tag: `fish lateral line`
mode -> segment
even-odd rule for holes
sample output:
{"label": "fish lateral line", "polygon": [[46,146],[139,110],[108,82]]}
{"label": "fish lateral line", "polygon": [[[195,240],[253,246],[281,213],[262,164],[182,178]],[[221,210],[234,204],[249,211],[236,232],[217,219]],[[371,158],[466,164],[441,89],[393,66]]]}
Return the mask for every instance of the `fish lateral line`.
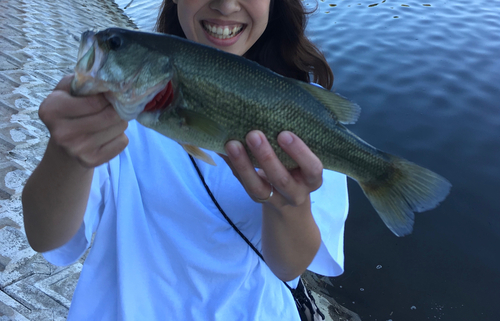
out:
{"label": "fish lateral line", "polygon": [[143,112],[149,112],[163,109],[170,105],[174,99],[172,83],[169,81],[165,88],[161,91],[149,102],[148,102],[144,108]]}

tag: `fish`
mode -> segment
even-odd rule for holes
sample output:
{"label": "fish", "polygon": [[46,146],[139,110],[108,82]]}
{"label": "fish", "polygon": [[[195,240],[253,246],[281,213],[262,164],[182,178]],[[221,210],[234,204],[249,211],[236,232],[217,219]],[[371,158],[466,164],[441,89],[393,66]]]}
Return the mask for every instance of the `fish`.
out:
{"label": "fish", "polygon": [[380,150],[367,143],[344,126],[356,122],[361,110],[358,105],[336,93],[315,85],[282,76],[248,59],[175,36],[118,28],[110,28],[99,31],[86,31],[82,35],[71,88],[71,95],[81,96],[103,93],[123,120],[136,119],[139,123],[160,133],[181,144],[188,153],[208,163],[215,165],[214,161],[203,149],[225,154],[224,145],[231,140],[238,140],[245,146],[255,167],[260,167],[245,143],[246,134],[253,130],[263,131],[284,167],[291,169],[298,166],[294,160],[279,147],[276,136],[283,131],[291,131],[301,138],[321,161],[325,169],[343,173],[357,182],[387,227],[398,237],[412,233],[415,213],[433,209],[448,196],[451,188],[451,182],[432,171],[399,157]]}

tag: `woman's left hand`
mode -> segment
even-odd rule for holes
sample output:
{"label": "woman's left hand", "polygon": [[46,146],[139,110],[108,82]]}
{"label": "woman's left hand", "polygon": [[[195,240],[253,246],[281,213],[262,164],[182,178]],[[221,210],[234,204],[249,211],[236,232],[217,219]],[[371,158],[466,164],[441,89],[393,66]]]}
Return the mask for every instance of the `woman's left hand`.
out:
{"label": "woman's left hand", "polygon": [[322,183],[322,163],[300,138],[290,132],[283,132],[278,135],[278,142],[280,146],[299,166],[289,171],[278,158],[263,133],[259,131],[252,131],[246,137],[246,142],[250,150],[259,163],[261,169],[256,171],[243,145],[237,141],[231,141],[226,144],[226,151],[229,157],[224,157],[231,168],[235,176],[239,179],[246,191],[253,200],[262,204],[262,253],[268,266],[281,280],[286,281],[292,280],[304,272],[314,258],[321,244],[321,236],[311,211],[310,193],[320,187]]}
{"label": "woman's left hand", "polygon": [[251,198],[256,202],[272,204],[278,210],[288,205],[295,207],[309,201],[309,194],[319,188],[322,183],[322,173],[323,167],[321,162],[318,158],[305,144],[299,137],[288,131],[281,132],[278,136],[277,141],[281,148],[299,165],[296,169],[287,170],[278,158],[262,131],[252,131],[246,137],[246,142],[250,150],[259,163],[261,169],[256,171],[243,145],[237,141],[229,141],[225,147],[227,155],[226,161],[233,171],[234,175],[238,178]]}

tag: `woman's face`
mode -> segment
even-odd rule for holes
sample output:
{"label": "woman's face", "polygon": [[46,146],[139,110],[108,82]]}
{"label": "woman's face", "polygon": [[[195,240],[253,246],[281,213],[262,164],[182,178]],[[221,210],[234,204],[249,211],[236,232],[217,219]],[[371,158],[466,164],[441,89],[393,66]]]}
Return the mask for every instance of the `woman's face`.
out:
{"label": "woman's face", "polygon": [[260,37],[263,33],[268,23],[270,0],[173,0],[177,5],[178,16],[180,24],[185,34],[188,39],[196,42],[217,48],[224,51],[239,55],[245,54],[248,50]]}

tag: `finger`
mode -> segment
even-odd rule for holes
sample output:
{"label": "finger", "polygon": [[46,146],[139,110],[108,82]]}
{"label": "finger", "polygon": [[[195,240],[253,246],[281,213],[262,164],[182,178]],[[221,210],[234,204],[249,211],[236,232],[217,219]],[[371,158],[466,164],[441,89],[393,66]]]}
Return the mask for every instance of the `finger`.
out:
{"label": "finger", "polygon": [[129,140],[127,136],[123,133],[122,133],[114,139],[110,141],[101,147],[99,151],[100,154],[105,155],[104,160],[103,162],[107,162],[109,160],[113,158],[117,155],[122,151],[123,151],[128,144]]}
{"label": "finger", "polygon": [[50,93],[40,106],[38,114],[41,120],[48,125],[54,122],[58,119],[65,118],[69,119],[73,118],[84,117],[93,114],[98,113],[110,104],[102,94],[98,95],[83,97],[73,97],[63,91],[55,91]]}
{"label": "finger", "polygon": [[85,117],[90,115],[99,113],[108,106],[112,106],[110,102],[107,100],[103,94],[92,95],[90,96],[74,97],[69,94],[64,92],[62,96],[63,109],[60,110],[61,114],[69,118],[74,118]]}
{"label": "finger", "polygon": [[284,131],[279,134],[277,139],[280,146],[298,165],[301,171],[303,177],[306,183],[313,188],[316,189],[321,185],[322,180],[323,166],[320,160],[298,136],[288,131]]}
{"label": "finger", "polygon": [[78,157],[82,157],[84,155],[90,154],[90,155],[94,154],[105,145],[112,141],[117,137],[123,134],[127,127],[128,123],[124,122],[119,123],[114,125],[107,128],[102,131],[84,136],[80,136],[79,140],[68,146],[69,151]]}
{"label": "finger", "polygon": [[90,115],[99,113],[103,110],[108,107],[113,107],[109,101],[105,98],[104,94],[97,94],[97,95],[78,97],[74,97],[80,104],[74,108],[71,108],[72,118],[84,117]]}
{"label": "finger", "polygon": [[127,122],[121,119],[118,114],[112,106],[108,104],[104,109],[97,113],[89,115],[85,117],[73,118],[69,120],[70,126],[74,126],[77,132],[76,128],[80,128],[80,131],[86,133],[94,133],[102,131],[112,126],[122,123],[122,125],[126,124]]}
{"label": "finger", "polygon": [[60,90],[65,91],[69,93],[70,92],[71,84],[74,78],[74,74],[70,74],[63,77],[59,82],[54,89],[55,90]]}
{"label": "finger", "polygon": [[127,136],[122,133],[113,139],[102,146],[97,150],[94,153],[85,155],[79,158],[80,163],[86,167],[92,168],[100,165],[109,161],[115,157],[121,152],[123,151],[128,144],[129,141]]}
{"label": "finger", "polygon": [[111,103],[102,94],[87,96],[75,97],[70,94],[71,83],[75,75],[67,75],[58,83],[53,91],[41,105],[47,105],[48,102],[51,107],[61,115],[68,117],[79,117],[99,112]]}
{"label": "finger", "polygon": [[112,141],[117,137],[122,135],[128,127],[128,122],[121,120],[119,122],[98,132],[91,137],[90,141],[96,146],[102,146],[107,144]]}
{"label": "finger", "polygon": [[263,180],[257,173],[243,145],[238,141],[230,141],[225,145],[226,152],[231,162],[231,166],[235,175],[240,181],[245,188],[250,197],[256,201],[267,199],[271,192],[270,184]]}
{"label": "finger", "polygon": [[[96,114],[86,117],[67,119],[61,119],[53,123],[46,123],[51,133],[51,135],[58,144],[70,150],[80,150],[82,145],[88,145],[84,143],[88,138],[94,135],[98,137],[100,133],[108,131],[115,126],[121,129],[122,133],[127,128],[128,123],[120,118],[112,107],[108,106],[105,110],[98,114]],[[101,141],[100,144],[105,143]]]}
{"label": "finger", "polygon": [[295,181],[292,178],[289,172],[280,161],[263,133],[259,131],[253,131],[247,134],[246,140],[250,150],[260,165],[260,166],[265,173],[270,183],[287,199],[291,200],[298,191]]}

